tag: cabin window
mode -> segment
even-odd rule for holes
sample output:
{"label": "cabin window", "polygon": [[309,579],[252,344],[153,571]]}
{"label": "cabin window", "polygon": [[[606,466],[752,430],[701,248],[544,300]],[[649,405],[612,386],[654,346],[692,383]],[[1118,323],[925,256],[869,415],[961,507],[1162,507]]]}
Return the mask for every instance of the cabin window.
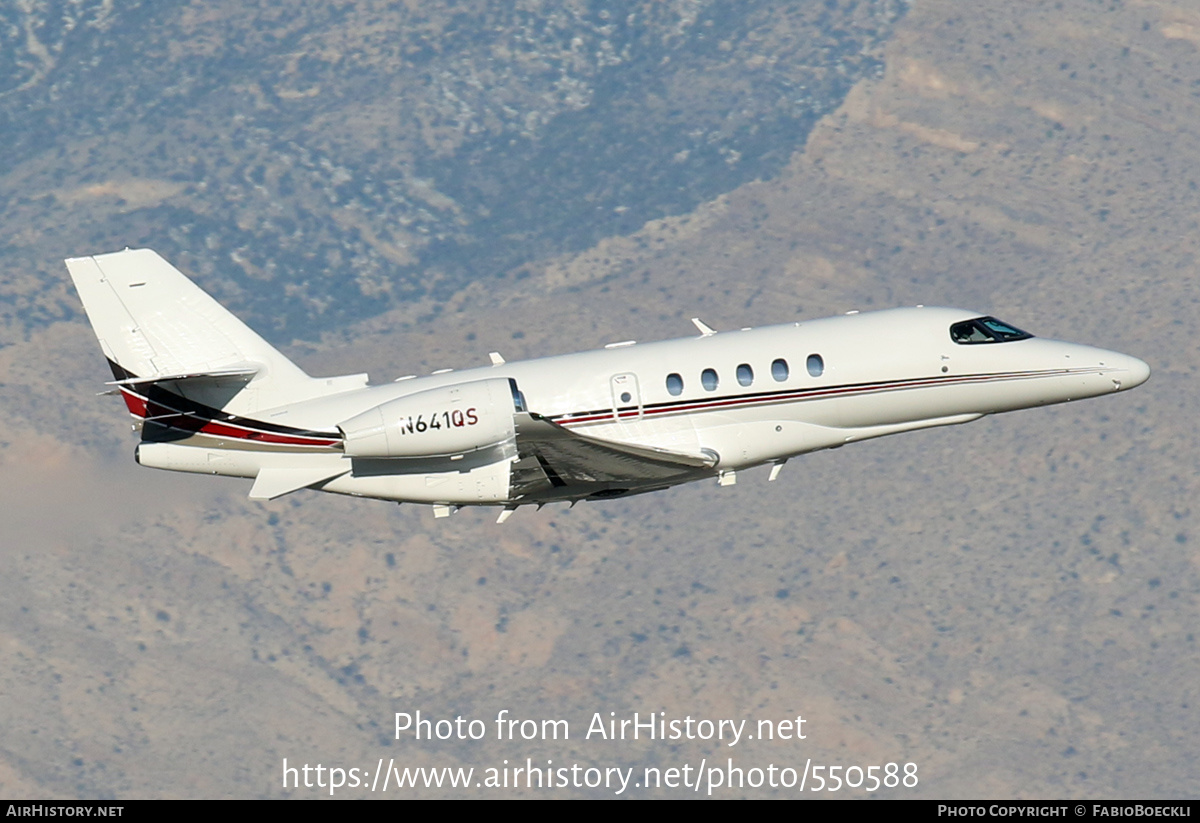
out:
{"label": "cabin window", "polygon": [[772,377],[778,382],[783,382],[787,380],[789,376],[789,368],[786,360],[781,358],[773,361],[771,368]]}
{"label": "cabin window", "polygon": [[666,381],[666,387],[669,393],[673,396],[678,396],[682,393],[684,385],[682,378],[678,373],[672,373],[667,376]]}
{"label": "cabin window", "polygon": [[719,380],[717,373],[714,369],[709,368],[704,370],[701,374],[701,383],[703,388],[707,391],[714,391],[718,388]]}
{"label": "cabin window", "polygon": [[950,327],[950,337],[956,344],[983,344],[1007,342],[1032,338],[1034,336],[993,317],[980,317],[955,324]]}
{"label": "cabin window", "polygon": [[736,374],[737,380],[740,385],[744,387],[750,386],[753,382],[754,377],[752,367],[748,364],[741,364],[737,367]]}
{"label": "cabin window", "polygon": [[809,355],[806,362],[807,371],[811,377],[819,377],[823,374],[824,368],[824,363],[821,355],[815,353]]}

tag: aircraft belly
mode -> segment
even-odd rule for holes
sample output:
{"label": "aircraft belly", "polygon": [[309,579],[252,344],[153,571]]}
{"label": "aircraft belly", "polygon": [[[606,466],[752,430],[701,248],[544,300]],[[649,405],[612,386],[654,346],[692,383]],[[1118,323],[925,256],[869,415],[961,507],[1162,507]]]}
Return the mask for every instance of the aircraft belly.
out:
{"label": "aircraft belly", "polygon": [[780,419],[732,422],[705,427],[700,433],[702,448],[716,453],[719,457],[718,468],[722,469],[750,467],[804,453],[842,445],[847,437],[843,429],[781,418]]}
{"label": "aircraft belly", "polygon": [[[404,466],[405,461],[375,461],[391,463],[391,473],[383,473],[371,465],[363,471],[359,461],[352,461],[341,454],[281,453],[228,449],[209,449],[165,443],[143,443],[138,446],[137,459],[142,466],[183,472],[254,478],[264,471],[280,473],[292,472],[302,480],[305,473],[314,478],[313,485],[324,491],[408,502],[462,505],[505,503],[509,497],[510,462],[506,458],[490,464],[464,466],[464,470],[437,470],[445,467],[428,464]],[[341,475],[322,483],[325,478],[341,471]]]}
{"label": "aircraft belly", "polygon": [[884,390],[845,397],[842,401],[843,425],[847,428],[885,426],[967,414],[989,414],[1056,403],[1113,392],[1118,388],[1110,377],[1094,370],[1076,372],[1040,370],[1031,372],[970,375],[961,377],[962,382],[944,385]]}
{"label": "aircraft belly", "polygon": [[1103,370],[1083,370],[1040,379],[1024,381],[1020,392],[1013,392],[995,402],[995,411],[1008,411],[1040,405],[1045,405],[1107,394],[1117,391],[1120,385],[1109,373]]}
{"label": "aircraft belly", "polygon": [[994,390],[980,385],[967,385],[885,390],[846,397],[842,401],[842,420],[845,427],[864,427],[896,424],[976,410],[981,403],[987,405],[988,399]]}
{"label": "aircraft belly", "polygon": [[273,452],[227,448],[208,448],[170,443],[143,442],[137,447],[136,456],[138,464],[146,467],[185,472],[251,478],[256,477],[261,469],[302,470],[329,467],[331,471],[347,461],[340,453],[290,452]]}
{"label": "aircraft belly", "polygon": [[359,496],[373,497],[404,502],[456,505],[486,505],[508,502],[511,461],[506,459],[494,463],[473,467],[466,471],[454,471],[378,474],[365,474],[351,473],[331,480],[322,487],[323,491]]}
{"label": "aircraft belly", "polygon": [[963,414],[985,414],[1055,401],[1039,399],[1054,396],[1056,391],[1048,379],[998,379],[957,384],[884,390],[843,398],[843,423],[846,428],[887,426]]}

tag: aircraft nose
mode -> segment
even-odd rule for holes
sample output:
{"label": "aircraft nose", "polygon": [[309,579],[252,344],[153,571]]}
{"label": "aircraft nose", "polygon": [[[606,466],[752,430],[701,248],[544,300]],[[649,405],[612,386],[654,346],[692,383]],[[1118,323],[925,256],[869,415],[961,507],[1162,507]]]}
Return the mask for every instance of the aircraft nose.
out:
{"label": "aircraft nose", "polygon": [[1124,355],[1118,355],[1110,360],[1110,365],[1114,367],[1113,379],[1119,383],[1118,390],[1124,390],[1139,386],[1148,380],[1150,373],[1150,368],[1147,363],[1135,357]]}

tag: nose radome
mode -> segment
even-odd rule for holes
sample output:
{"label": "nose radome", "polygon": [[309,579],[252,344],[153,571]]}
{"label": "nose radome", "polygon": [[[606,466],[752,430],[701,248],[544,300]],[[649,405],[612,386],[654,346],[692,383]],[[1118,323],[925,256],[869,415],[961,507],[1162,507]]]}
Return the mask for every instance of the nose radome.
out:
{"label": "nose radome", "polygon": [[1129,367],[1129,388],[1131,389],[1144,383],[1150,378],[1150,365],[1144,360],[1138,360],[1138,358],[1128,358],[1133,361],[1133,365]]}
{"label": "nose radome", "polygon": [[1124,390],[1136,387],[1146,382],[1150,375],[1150,367],[1146,362],[1131,356],[1115,353],[1113,357],[1109,358],[1109,365],[1115,368],[1113,375],[1113,380],[1119,383],[1118,390]]}

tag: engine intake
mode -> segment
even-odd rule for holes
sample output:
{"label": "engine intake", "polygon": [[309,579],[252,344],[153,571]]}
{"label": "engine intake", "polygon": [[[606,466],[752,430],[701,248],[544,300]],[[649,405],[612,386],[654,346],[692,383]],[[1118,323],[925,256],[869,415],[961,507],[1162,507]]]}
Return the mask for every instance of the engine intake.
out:
{"label": "engine intake", "polygon": [[514,412],[520,409],[520,394],[514,382],[507,378],[492,378],[417,392],[382,404],[347,420],[338,426],[344,437],[344,451],[350,457],[371,458],[405,458],[454,456],[499,445],[515,436]]}

